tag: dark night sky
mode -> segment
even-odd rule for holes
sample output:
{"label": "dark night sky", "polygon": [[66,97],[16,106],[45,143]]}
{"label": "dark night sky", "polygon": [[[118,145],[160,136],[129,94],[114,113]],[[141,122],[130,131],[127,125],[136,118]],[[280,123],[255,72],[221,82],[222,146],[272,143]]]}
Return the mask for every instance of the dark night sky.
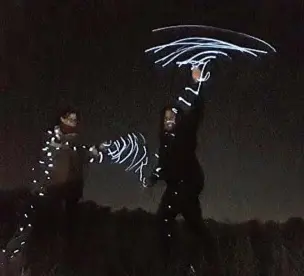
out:
{"label": "dark night sky", "polygon": [[[146,1],[133,0],[128,4],[120,4],[116,1],[57,1],[19,1],[0,4],[1,27],[0,52],[1,56],[0,77],[1,132],[0,137],[0,179],[2,187],[11,188],[26,185],[30,178],[29,171],[36,160],[42,130],[49,126],[58,109],[67,101],[79,106],[83,113],[87,141],[93,143],[135,130],[144,132],[152,150],[157,147],[158,111],[171,97],[169,72],[158,72],[143,52],[149,45],[150,30],[162,26],[180,24],[204,24],[247,33],[261,38],[275,46],[278,51],[277,56],[260,62],[224,64],[217,73],[216,81],[206,95],[206,107],[205,118],[198,135],[199,145],[198,155],[206,174],[206,183],[202,201],[204,215],[220,220],[244,220],[252,218],[282,220],[292,216],[304,217],[303,152],[304,123],[303,118],[303,93],[304,75],[303,56],[304,42],[303,1],[254,1],[244,4],[240,1],[195,1]],[[144,208],[155,212],[163,186],[144,191],[133,174],[126,174],[121,167],[102,164],[91,168],[85,192],[86,198],[94,200],[98,203],[115,207]]]}

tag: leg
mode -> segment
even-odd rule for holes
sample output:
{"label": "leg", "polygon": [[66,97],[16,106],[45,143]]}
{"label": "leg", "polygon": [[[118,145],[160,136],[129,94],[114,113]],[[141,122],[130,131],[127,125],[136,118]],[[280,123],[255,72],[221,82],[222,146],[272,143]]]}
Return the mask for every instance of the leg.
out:
{"label": "leg", "polygon": [[[185,182],[183,186],[183,194],[182,192],[183,199],[181,200],[182,210],[182,214],[185,220],[186,226],[189,231],[193,237],[193,243],[194,247],[193,250],[189,250],[189,261],[196,263],[201,263],[201,254],[203,249],[206,262],[210,265],[217,265],[218,261],[217,245],[212,235],[203,220],[199,197],[201,191],[204,186],[204,174],[198,166],[192,166],[192,171],[190,170],[191,174],[190,174],[185,178]],[[190,187],[194,187],[193,190],[188,188]]]}
{"label": "leg", "polygon": [[66,225],[67,237],[72,236],[73,231],[74,232],[77,225],[78,207],[78,198],[69,198],[65,200],[65,211]]}
{"label": "leg", "polygon": [[77,252],[77,246],[76,242],[77,238],[77,233],[76,233],[78,217],[79,213],[79,207],[78,203],[82,195],[82,190],[76,184],[78,183],[71,183],[76,186],[68,186],[70,187],[65,194],[65,206],[63,236],[64,242],[63,240],[64,248],[64,257],[66,265],[71,269],[75,266],[75,259],[74,257]]}
{"label": "leg", "polygon": [[171,260],[172,250],[172,246],[174,243],[176,238],[175,233],[175,218],[179,212],[178,203],[175,197],[174,190],[168,187],[167,188],[163,195],[159,208],[157,212],[157,216],[159,228],[159,232],[161,245],[161,254],[164,261],[165,267],[169,264]]}
{"label": "leg", "polygon": [[[42,270],[51,268],[58,256],[59,256],[58,251],[57,235],[61,223],[60,218],[60,214],[62,214],[62,209],[60,205],[62,199],[59,197],[60,193],[53,190],[53,193],[47,193],[45,197],[34,197],[32,202],[35,207],[35,211],[32,215],[31,223],[33,227],[32,231],[28,239],[28,243],[25,250],[26,262],[26,269],[30,264],[33,275],[40,275]],[[46,260],[47,256],[50,256],[52,263]],[[42,250],[44,254],[41,254]]]}
{"label": "leg", "polygon": [[218,259],[217,246],[214,238],[205,224],[202,217],[200,205],[200,202],[197,196],[193,196],[192,199],[190,196],[183,207],[182,214],[185,219],[186,226],[189,231],[192,235],[191,239],[189,254],[187,258],[189,263],[195,266],[199,266],[202,262],[202,252],[206,262],[208,266],[217,267],[218,263]]}
{"label": "leg", "polygon": [[65,205],[65,222],[67,234],[69,236],[74,232],[77,225],[78,211],[79,206],[78,205],[79,200],[82,198],[83,191],[82,188],[83,187],[82,182],[75,182],[71,183],[66,184],[66,190],[64,195],[65,201],[64,199]]}

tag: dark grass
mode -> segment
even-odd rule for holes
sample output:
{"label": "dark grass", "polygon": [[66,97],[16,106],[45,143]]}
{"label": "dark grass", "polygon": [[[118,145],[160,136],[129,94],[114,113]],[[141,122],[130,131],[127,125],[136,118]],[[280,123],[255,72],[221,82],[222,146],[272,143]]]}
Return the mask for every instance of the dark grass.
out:
{"label": "dark grass", "polygon": [[[184,275],[183,257],[186,250],[190,250],[187,242],[189,235],[183,227],[183,222],[179,223],[181,238],[174,251],[176,259],[168,272],[162,269],[158,242],[155,216],[142,210],[129,211],[124,209],[113,213],[110,208],[98,206],[93,201],[80,202],[77,225],[73,231],[74,241],[73,246],[66,247],[65,239],[56,230],[61,225],[52,223],[51,215],[59,211],[53,210],[45,211],[45,217],[39,218],[39,227],[34,228],[23,254],[14,259],[8,266],[5,276],[16,275],[21,275],[21,266],[27,267],[27,275],[133,275],[143,276],[148,275]],[[298,275],[304,275],[304,221],[299,218],[292,218],[281,224],[272,221],[264,223],[254,220],[239,224],[220,223],[213,220],[206,220],[206,224],[217,240],[220,261],[219,268],[223,275],[273,275],[277,276]],[[1,244],[5,244],[10,239],[17,225],[16,211],[21,210],[24,203],[28,200],[26,190],[0,193],[1,201],[0,218]],[[207,267],[202,257],[202,268]]]}

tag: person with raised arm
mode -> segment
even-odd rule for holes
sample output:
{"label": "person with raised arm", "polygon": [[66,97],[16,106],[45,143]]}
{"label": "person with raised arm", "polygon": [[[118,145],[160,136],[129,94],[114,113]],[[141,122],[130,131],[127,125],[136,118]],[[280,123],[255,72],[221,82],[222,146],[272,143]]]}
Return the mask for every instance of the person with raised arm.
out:
{"label": "person with raised arm", "polygon": [[[190,253],[188,259],[190,268],[195,274],[194,260],[198,258],[200,249],[204,248],[205,256],[209,263],[215,263],[214,254],[215,248],[210,234],[203,221],[199,197],[204,187],[204,173],[196,156],[197,140],[197,132],[202,114],[202,104],[193,108],[185,111],[176,105],[169,105],[164,108],[161,113],[161,117],[159,137],[160,143],[158,154],[158,164],[153,170],[148,182],[147,186],[153,186],[157,181],[162,180],[166,182],[166,189],[163,195],[157,212],[160,228],[160,233],[165,261],[166,267],[171,263],[172,246],[176,241],[176,235],[174,227],[176,217],[179,213],[184,217],[186,225],[196,239],[197,249]],[[197,71],[191,73],[193,79],[200,77],[200,73]]]}

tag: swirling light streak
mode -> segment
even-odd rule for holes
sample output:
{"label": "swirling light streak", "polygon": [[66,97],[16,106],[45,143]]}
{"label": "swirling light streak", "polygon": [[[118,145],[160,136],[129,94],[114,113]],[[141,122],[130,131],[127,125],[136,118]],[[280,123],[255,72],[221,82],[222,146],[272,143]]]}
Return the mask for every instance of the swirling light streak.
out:
{"label": "swirling light streak", "polygon": [[[126,148],[127,147],[127,143],[126,142],[123,138],[124,137],[119,138],[121,139],[123,144],[122,149]],[[116,162],[119,162],[117,163],[121,164],[125,161],[120,160],[121,156],[122,155],[119,155]]]}
{"label": "swirling light streak", "polygon": [[[160,63],[168,59],[169,59],[167,62],[163,63],[162,67],[166,66],[178,58],[188,53],[199,50],[202,52],[197,53],[193,56],[189,58],[184,60],[180,60],[175,62],[179,67],[183,65],[189,64],[189,61],[194,61],[198,66],[200,60],[194,60],[199,56],[214,54],[216,56],[224,55],[223,56],[231,58],[229,54],[223,51],[219,51],[218,49],[249,54],[254,57],[258,57],[257,53],[262,54],[267,54],[267,51],[255,49],[239,46],[235,44],[216,39],[201,37],[190,37],[171,42],[166,44],[155,46],[144,51],[147,53],[153,51],[155,54],[165,49],[172,48],[174,51],[155,61],[155,63]],[[179,47],[175,50],[173,49]],[[172,57],[171,59],[168,58]]]}
{"label": "swirling light streak", "polygon": [[[143,135],[140,132],[137,136],[135,133],[129,133],[124,137],[120,137],[119,139],[112,141],[105,146],[103,143],[105,150],[113,163],[120,164],[128,164],[124,171],[134,171],[135,173],[139,173],[139,180],[144,184],[146,179],[143,175],[143,169],[148,163],[148,158],[147,154],[146,141]],[[143,142],[140,145],[139,141],[138,136],[140,136]],[[140,148],[144,152],[139,155]]]}
{"label": "swirling light streak", "polygon": [[115,152],[114,150],[115,153],[111,152],[112,161],[113,160],[115,159],[115,163],[120,163],[119,160],[120,162],[121,155],[124,150],[125,147],[120,145],[119,140],[115,141],[114,140],[114,144],[116,148]]}
{"label": "swirling light streak", "polygon": [[276,52],[276,49],[271,45],[265,41],[256,37],[244,33],[233,31],[228,29],[224,29],[211,26],[203,25],[189,25],[183,24],[185,25],[176,25],[163,27],[151,30],[153,31],[151,32],[156,32],[163,31],[171,29],[191,28],[192,29],[197,28],[202,29],[206,29],[228,33],[232,33],[230,34],[241,36],[245,38],[249,38],[263,44],[272,50],[272,51]]}
{"label": "swirling light streak", "polygon": [[[147,151],[145,147],[143,148],[144,152],[142,156],[142,158],[141,158],[134,164],[130,167],[129,166],[128,171],[131,170],[144,160],[147,155]],[[136,156],[138,152],[138,151],[137,149]],[[134,159],[135,161],[135,158]]]}
{"label": "swirling light streak", "polygon": [[[189,28],[198,27],[208,29],[208,28],[235,34],[252,39],[262,44],[266,45],[269,49],[269,51],[241,46],[221,40],[212,38],[194,36],[176,40],[168,43],[152,47],[144,51],[147,53],[152,52],[158,54],[165,51],[170,51],[153,63],[160,64],[165,67],[174,62],[179,67],[187,65],[191,65],[191,70],[201,67],[201,74],[198,80],[198,85],[196,89],[189,87],[184,88],[185,92],[189,91],[198,97],[201,89],[201,84],[209,80],[211,74],[210,71],[206,72],[206,67],[210,61],[222,57],[232,59],[231,53],[239,53],[244,55],[248,55],[252,57],[257,58],[259,54],[267,54],[271,51],[276,52],[275,48],[268,43],[260,39],[241,33],[234,32],[230,30],[217,29],[213,27],[193,25],[182,25],[178,26],[171,26],[153,30],[153,32],[163,31],[168,29]],[[181,96],[177,96],[177,101],[182,103],[188,107],[191,107],[193,103],[190,102]],[[188,57],[189,55],[193,56]]]}
{"label": "swirling light streak", "polygon": [[140,176],[139,180],[141,181],[144,187],[145,187],[146,181],[146,177],[143,176],[143,171],[144,165],[145,167],[148,163],[148,158],[147,155],[144,159],[146,160],[143,162],[142,161],[140,165],[135,171],[135,173],[139,172]]}
{"label": "swirling light streak", "polygon": [[133,169],[133,165],[135,161],[139,151],[138,144],[137,142],[139,141],[135,138],[137,137],[132,136],[134,137],[134,146],[135,144],[134,152],[135,150],[134,155],[132,161],[128,167],[127,166],[126,171],[129,171],[132,167]]}
{"label": "swirling light streak", "polygon": [[[130,147],[128,146],[131,146],[131,150],[130,148],[129,152],[123,160],[121,160],[120,164],[121,164],[127,160],[130,156],[132,153],[134,149],[134,147],[133,140],[131,139],[127,141],[129,142],[127,147],[126,148],[126,149]],[[129,134],[128,137],[130,137]]]}

